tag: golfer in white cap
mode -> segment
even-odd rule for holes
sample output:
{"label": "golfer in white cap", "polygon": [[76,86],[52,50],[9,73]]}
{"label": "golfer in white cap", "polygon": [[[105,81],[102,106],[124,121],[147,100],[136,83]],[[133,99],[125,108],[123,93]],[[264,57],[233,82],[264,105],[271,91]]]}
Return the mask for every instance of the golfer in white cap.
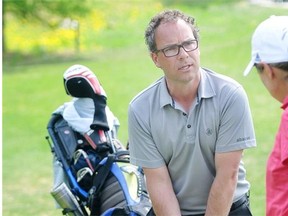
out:
{"label": "golfer in white cap", "polygon": [[284,111],[282,115],[279,129],[276,137],[274,146],[267,163],[266,178],[266,216],[288,216],[288,16],[271,16],[271,17],[262,22],[256,29],[252,38],[252,58],[245,71],[244,72],[244,76],[248,75],[254,65],[255,66],[263,83],[271,95],[277,100],[282,103],[281,107]]}

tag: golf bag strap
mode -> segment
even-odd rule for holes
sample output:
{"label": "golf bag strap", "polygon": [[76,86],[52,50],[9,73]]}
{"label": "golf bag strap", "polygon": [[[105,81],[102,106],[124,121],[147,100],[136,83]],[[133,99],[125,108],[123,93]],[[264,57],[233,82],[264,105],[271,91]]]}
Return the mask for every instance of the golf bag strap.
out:
{"label": "golf bag strap", "polygon": [[106,162],[104,165],[100,166],[99,170],[96,169],[96,172],[94,173],[93,180],[93,186],[97,187],[96,188],[96,193],[100,192],[101,189],[108,176],[112,165],[114,161],[115,157],[114,155],[108,155]]}
{"label": "golf bag strap", "polygon": [[89,202],[91,213],[90,215],[98,215],[99,213],[99,208],[97,208],[98,193],[99,193],[104,183],[110,172],[111,167],[114,161],[115,157],[114,155],[108,155],[106,162],[104,165],[100,166],[100,168],[95,171],[93,178],[93,185],[91,189],[89,191]]}

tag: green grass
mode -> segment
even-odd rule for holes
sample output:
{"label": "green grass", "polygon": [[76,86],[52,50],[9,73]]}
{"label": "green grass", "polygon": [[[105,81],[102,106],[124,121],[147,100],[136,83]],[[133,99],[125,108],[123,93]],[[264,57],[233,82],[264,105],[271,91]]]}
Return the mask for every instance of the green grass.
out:
{"label": "green grass", "polygon": [[[163,74],[155,67],[150,59],[144,43],[142,33],[152,14],[151,10],[146,16],[143,15],[130,26],[125,26],[125,19],[121,20],[123,28],[101,33],[100,37],[108,47],[96,52],[86,51],[81,58],[65,59],[41,61],[33,60],[24,62],[20,59],[11,63],[4,59],[3,72],[3,182],[3,216],[32,215],[48,216],[61,215],[60,210],[55,210],[53,200],[49,193],[52,185],[52,171],[51,162],[52,156],[48,145],[44,138],[47,134],[46,126],[51,114],[57,107],[70,99],[65,93],[62,81],[62,75],[65,69],[74,64],[78,63],[90,67],[97,75],[108,95],[108,105],[120,121],[119,139],[125,144],[127,140],[127,108],[130,100],[141,90]],[[254,215],[258,216],[265,215],[265,166],[268,155],[273,145],[274,138],[280,118],[280,104],[271,98],[257,76],[255,70],[247,77],[243,78],[242,73],[250,58],[250,39],[255,26],[271,14],[286,14],[285,9],[267,8],[262,8],[258,6],[249,6],[242,4],[235,5],[221,5],[203,8],[177,5],[177,8],[189,13],[197,18],[201,36],[201,51],[202,65],[221,73],[229,75],[241,83],[246,90],[249,98],[255,126],[258,148],[245,151],[244,161],[247,169],[247,177],[251,184],[251,205]],[[132,32],[136,32],[133,36],[133,41],[126,42]],[[125,39],[122,45],[118,35]]]}

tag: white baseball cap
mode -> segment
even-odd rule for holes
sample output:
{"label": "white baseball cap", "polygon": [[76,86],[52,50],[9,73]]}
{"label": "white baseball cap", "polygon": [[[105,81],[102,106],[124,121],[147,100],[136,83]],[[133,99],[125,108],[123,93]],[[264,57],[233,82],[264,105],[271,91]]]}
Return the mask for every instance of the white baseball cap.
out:
{"label": "white baseball cap", "polygon": [[245,70],[243,74],[247,76],[253,67],[255,63],[265,62],[266,63],[273,63],[288,62],[288,16],[275,16],[273,15],[258,25],[252,37],[252,50],[251,54],[252,54],[251,60]]}

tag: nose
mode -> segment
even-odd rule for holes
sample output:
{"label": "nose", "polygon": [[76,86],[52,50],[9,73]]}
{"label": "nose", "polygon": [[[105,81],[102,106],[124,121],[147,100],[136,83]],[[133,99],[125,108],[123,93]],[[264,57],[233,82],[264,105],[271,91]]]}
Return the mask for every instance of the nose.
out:
{"label": "nose", "polygon": [[180,57],[184,57],[182,56],[186,57],[189,56],[188,52],[185,50],[183,46],[180,46],[179,48],[179,52],[178,56]]}

